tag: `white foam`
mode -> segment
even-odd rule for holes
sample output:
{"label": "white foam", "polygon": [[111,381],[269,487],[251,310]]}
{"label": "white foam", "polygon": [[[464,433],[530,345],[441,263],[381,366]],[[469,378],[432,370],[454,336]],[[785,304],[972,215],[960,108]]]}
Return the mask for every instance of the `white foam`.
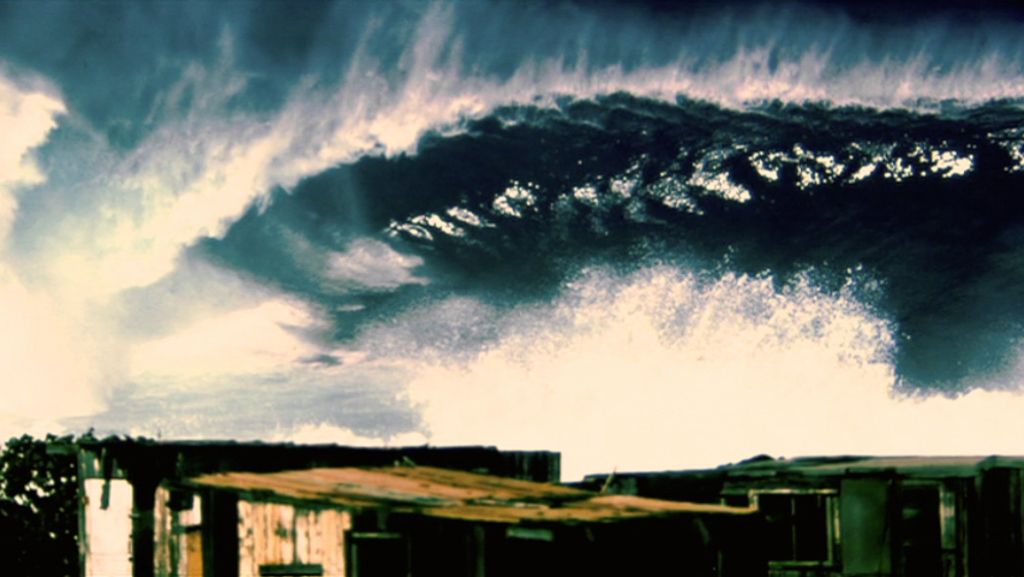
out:
{"label": "white foam", "polygon": [[[420,257],[401,254],[386,244],[372,239],[356,239],[343,251],[332,253],[329,257],[327,274],[330,279],[367,288],[386,290],[409,284],[428,284],[428,279],[414,275],[412,271],[424,263]],[[436,215],[431,215],[434,219],[423,219],[440,228],[444,225],[456,228]],[[414,224],[422,225],[426,222],[418,222],[414,219]]]}
{"label": "white foam", "polygon": [[745,188],[733,182],[722,163],[730,154],[739,151],[734,147],[733,149],[715,150],[708,153],[695,162],[693,172],[688,182],[692,186],[699,187],[724,199],[739,203],[748,202],[752,197],[751,193]]}
{"label": "white foam", "polygon": [[974,165],[973,155],[968,154],[963,156],[952,150],[936,150],[934,149],[929,152],[929,159],[932,163],[931,170],[933,173],[940,174],[945,178],[949,178],[962,176],[968,173],[973,169]]}
{"label": "white foam", "polygon": [[521,217],[526,211],[535,206],[537,201],[535,192],[538,187],[532,183],[521,183],[517,181],[512,181],[507,188],[492,201],[492,209],[499,214],[509,217]]}
{"label": "white foam", "polygon": [[466,362],[434,360],[408,368],[417,375],[409,387],[412,402],[419,403],[431,444],[492,443],[504,448],[561,450],[565,478],[572,479],[593,471],[650,470],[711,466],[761,453],[777,455],[834,454],[927,454],[1020,452],[1014,443],[1024,431],[1018,415],[1024,408],[1024,397],[1014,391],[974,391],[957,399],[938,397],[903,398],[893,394],[894,370],[888,359],[893,341],[887,324],[846,294],[830,296],[817,291],[807,279],[778,293],[771,279],[729,275],[709,284],[673,269],[655,268],[623,278],[598,271],[570,286],[552,307],[518,311],[503,318],[504,339]]}

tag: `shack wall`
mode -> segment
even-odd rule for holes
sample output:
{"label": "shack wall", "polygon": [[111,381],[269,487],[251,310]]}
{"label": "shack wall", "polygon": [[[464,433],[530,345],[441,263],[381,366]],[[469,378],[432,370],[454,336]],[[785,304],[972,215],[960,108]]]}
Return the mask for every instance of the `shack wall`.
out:
{"label": "shack wall", "polygon": [[345,577],[345,531],[351,528],[351,516],[348,512],[332,509],[316,509],[297,507],[291,505],[240,500],[238,506],[239,577],[259,577],[261,565],[322,564],[324,577]]}
{"label": "shack wall", "polygon": [[82,540],[84,566],[82,570],[86,577],[130,577],[132,573],[130,546],[132,527],[132,511],[133,491],[128,482],[121,479],[111,479],[108,483],[101,479],[84,479],[82,483],[85,497],[79,511],[83,518],[84,533]]}

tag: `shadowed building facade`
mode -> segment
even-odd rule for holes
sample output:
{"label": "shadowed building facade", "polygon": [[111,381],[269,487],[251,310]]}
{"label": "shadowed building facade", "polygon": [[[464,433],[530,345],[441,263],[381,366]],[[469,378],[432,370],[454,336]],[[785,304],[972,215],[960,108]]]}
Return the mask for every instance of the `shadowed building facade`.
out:
{"label": "shadowed building facade", "polygon": [[760,538],[765,550],[768,575],[772,577],[1016,577],[1024,575],[1024,519],[1022,503],[1022,480],[1024,459],[1009,457],[855,457],[776,459],[763,457],[711,470],[615,474],[588,476],[580,487],[608,487],[612,492],[668,499],[729,504],[757,508],[764,524]]}

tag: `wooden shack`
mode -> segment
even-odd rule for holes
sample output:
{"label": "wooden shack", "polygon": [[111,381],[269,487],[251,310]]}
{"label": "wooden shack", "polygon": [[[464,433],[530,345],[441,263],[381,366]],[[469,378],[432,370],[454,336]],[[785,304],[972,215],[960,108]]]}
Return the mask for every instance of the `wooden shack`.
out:
{"label": "wooden shack", "polygon": [[[82,577],[154,577],[158,563],[169,563],[159,559],[155,547],[157,533],[168,528],[159,524],[170,519],[164,516],[158,523],[155,511],[159,502],[162,507],[168,497],[164,488],[181,480],[204,474],[240,470],[266,472],[315,467],[382,466],[408,460],[427,465],[529,480],[555,482],[559,480],[560,454],[546,451],[500,451],[492,447],[428,447],[366,448],[325,444],[317,445],[224,441],[160,441],[111,437],[107,439],[84,438],[70,444],[49,447],[51,452],[78,455],[80,569]],[[198,524],[204,512],[212,523],[231,517],[219,514],[226,507],[213,495],[202,506],[176,516],[176,531],[184,546],[178,554],[186,554],[189,546],[200,547],[199,535],[187,528]],[[222,573],[211,551],[206,557],[208,567],[203,575],[219,577],[236,573]]]}
{"label": "wooden shack", "polygon": [[486,577],[593,575],[653,575],[668,572],[696,577],[722,574],[728,558],[734,575],[748,575],[758,562],[740,548],[755,519],[751,508],[657,500],[634,496],[602,494],[553,484],[532,482],[462,471],[408,464],[388,467],[320,468],[269,473],[229,472],[204,475],[162,486],[157,499],[156,570],[158,577],[240,576],[407,577],[411,576]]}
{"label": "wooden shack", "polygon": [[600,475],[588,476],[580,487],[608,486],[614,492],[660,498],[719,503],[756,508],[764,521],[757,542],[767,559],[767,574],[772,577],[969,577],[1024,577],[1024,504],[1021,497],[1024,459],[1007,457],[855,457],[776,459],[764,457],[711,470]]}

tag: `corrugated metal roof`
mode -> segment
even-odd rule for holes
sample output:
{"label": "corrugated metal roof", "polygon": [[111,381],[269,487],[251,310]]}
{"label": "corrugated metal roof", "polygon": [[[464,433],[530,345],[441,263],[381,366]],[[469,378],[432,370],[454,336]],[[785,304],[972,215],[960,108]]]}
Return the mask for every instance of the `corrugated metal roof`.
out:
{"label": "corrugated metal roof", "polygon": [[311,502],[351,509],[387,508],[396,512],[412,512],[435,517],[499,523],[540,522],[565,523],[592,523],[641,518],[686,515],[739,515],[751,513],[749,509],[714,505],[676,502],[621,495],[603,495],[567,487],[429,467],[396,467],[383,468],[325,468],[267,473],[233,472],[205,475],[189,480],[187,485],[233,491],[253,500],[275,500]]}

